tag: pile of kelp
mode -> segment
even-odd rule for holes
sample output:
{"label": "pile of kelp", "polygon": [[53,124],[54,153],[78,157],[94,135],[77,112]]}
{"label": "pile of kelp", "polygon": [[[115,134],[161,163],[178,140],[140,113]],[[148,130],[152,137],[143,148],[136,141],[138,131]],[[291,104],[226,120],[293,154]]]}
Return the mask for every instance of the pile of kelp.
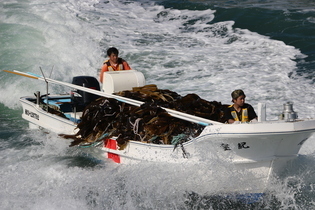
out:
{"label": "pile of kelp", "polygon": [[81,121],[78,125],[78,131],[74,136],[64,135],[67,138],[73,138],[74,140],[70,146],[86,143],[94,143],[115,136],[120,149],[123,149],[127,142],[131,140],[159,144],[170,144],[177,145],[196,137],[202,132],[204,126],[194,123],[173,117],[165,111],[162,107],[171,109],[212,120],[223,122],[223,113],[225,106],[218,102],[214,101],[210,102],[202,99],[196,94],[189,94],[183,97],[176,93],[169,90],[158,89],[155,85],[145,85],[147,86],[134,88],[132,91],[123,91],[115,94],[117,95],[145,102],[140,107],[127,104],[114,99],[101,97],[90,104],[83,110]]}

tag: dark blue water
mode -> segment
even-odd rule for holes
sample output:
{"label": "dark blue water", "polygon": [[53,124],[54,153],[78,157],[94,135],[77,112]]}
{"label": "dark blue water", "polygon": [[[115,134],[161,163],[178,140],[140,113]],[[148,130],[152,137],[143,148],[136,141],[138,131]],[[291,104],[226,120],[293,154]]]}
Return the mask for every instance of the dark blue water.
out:
{"label": "dark blue water", "polygon": [[315,56],[315,18],[314,13],[315,3],[312,1],[288,1],[282,0],[284,1],[157,1],[166,7],[180,9],[195,9],[199,10],[210,9],[216,10],[215,17],[210,23],[226,21],[232,20],[235,21],[234,27],[245,29],[267,36],[273,39],[282,41],[287,44],[301,50],[301,52],[308,57],[302,59],[296,58],[297,64],[297,72],[303,75],[314,82]]}

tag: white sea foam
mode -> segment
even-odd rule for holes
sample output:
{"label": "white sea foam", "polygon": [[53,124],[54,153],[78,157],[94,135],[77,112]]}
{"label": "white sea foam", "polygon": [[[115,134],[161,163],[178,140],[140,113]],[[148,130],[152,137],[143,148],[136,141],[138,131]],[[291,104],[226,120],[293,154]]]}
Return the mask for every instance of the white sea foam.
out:
{"label": "white sea foam", "polygon": [[[55,134],[35,133],[27,132],[20,141],[31,140],[31,144],[16,149],[7,149],[2,152],[0,165],[2,169],[0,173],[1,177],[0,183],[2,187],[0,191],[1,209],[119,209],[159,208],[164,209],[185,208],[186,193],[204,191],[199,195],[209,195],[221,192],[227,187],[233,186],[240,187],[240,183],[244,183],[246,173],[241,173],[238,177],[231,165],[223,160],[214,160],[209,164],[172,164],[143,162],[136,165],[118,165],[110,161],[99,164],[82,164],[83,160],[93,162],[93,160],[85,157],[77,148],[68,148],[61,141],[66,141],[57,138]],[[215,155],[214,148],[209,148],[209,156]]]}

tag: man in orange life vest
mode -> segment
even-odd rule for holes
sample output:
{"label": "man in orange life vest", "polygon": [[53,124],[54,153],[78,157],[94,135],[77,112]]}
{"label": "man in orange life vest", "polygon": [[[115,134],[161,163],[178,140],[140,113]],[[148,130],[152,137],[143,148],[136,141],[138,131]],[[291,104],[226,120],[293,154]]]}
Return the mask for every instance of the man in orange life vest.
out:
{"label": "man in orange life vest", "polygon": [[112,47],[107,50],[107,54],[109,58],[109,59],[104,62],[100,73],[100,82],[103,83],[103,76],[104,72],[109,71],[116,71],[125,70],[129,70],[131,69],[129,65],[126,61],[121,58],[118,57],[119,51],[114,47]]}
{"label": "man in orange life vest", "polygon": [[225,113],[225,117],[226,117],[228,123],[232,123],[249,122],[253,120],[255,121],[257,120],[257,116],[253,108],[250,104],[245,103],[245,97],[246,97],[243,91],[241,90],[236,90],[231,93],[232,99],[233,104],[229,106]]}

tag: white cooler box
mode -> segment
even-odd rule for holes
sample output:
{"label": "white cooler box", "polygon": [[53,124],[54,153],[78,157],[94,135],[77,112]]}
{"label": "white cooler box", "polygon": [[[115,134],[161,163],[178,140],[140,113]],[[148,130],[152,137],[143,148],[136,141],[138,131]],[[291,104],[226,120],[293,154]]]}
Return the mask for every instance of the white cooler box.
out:
{"label": "white cooler box", "polygon": [[103,84],[102,88],[105,93],[109,93],[110,94],[121,91],[128,90],[132,90],[133,87],[140,87],[145,85],[145,79],[144,75],[140,72],[135,70],[124,70],[122,71],[112,71],[104,72],[103,79]]}

